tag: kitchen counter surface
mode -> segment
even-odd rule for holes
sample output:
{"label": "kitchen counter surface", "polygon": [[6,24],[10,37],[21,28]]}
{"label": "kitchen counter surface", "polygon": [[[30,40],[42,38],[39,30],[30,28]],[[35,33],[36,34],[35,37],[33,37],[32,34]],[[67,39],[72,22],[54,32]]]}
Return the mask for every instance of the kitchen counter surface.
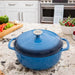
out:
{"label": "kitchen counter surface", "polygon": [[[0,70],[2,70],[5,74],[6,75],[67,75],[65,74],[70,75],[75,75],[75,41],[73,40],[71,35],[67,35],[63,34],[59,25],[55,25],[51,24],[53,25],[47,24],[24,24],[24,26],[22,28],[15,31],[6,36],[1,40],[0,41]],[[70,49],[67,51],[62,52],[61,58],[57,65],[56,65],[52,68],[47,70],[41,71],[34,71],[24,67],[19,63],[16,56],[15,51],[8,49],[8,43],[10,39],[16,37],[22,33],[26,31],[30,30],[33,29],[43,29],[50,30],[56,33],[61,37],[65,38],[69,41],[70,45]],[[66,43],[64,41],[64,47],[66,47]]]}

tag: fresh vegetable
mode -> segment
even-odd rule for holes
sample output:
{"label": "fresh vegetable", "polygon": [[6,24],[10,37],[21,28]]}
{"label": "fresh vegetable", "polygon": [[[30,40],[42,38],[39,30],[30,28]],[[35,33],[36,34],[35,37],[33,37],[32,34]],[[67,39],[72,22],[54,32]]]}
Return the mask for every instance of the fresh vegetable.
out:
{"label": "fresh vegetable", "polygon": [[0,16],[0,24],[7,23],[9,20],[8,16],[6,15],[2,16]]}
{"label": "fresh vegetable", "polygon": [[71,23],[75,25],[75,19],[74,17],[71,21]]}
{"label": "fresh vegetable", "polygon": [[7,24],[4,28],[5,30],[13,26],[15,24],[9,23],[5,23]]}
{"label": "fresh vegetable", "polygon": [[69,27],[74,27],[75,25],[75,18],[71,19],[69,16],[68,18],[62,21],[59,21],[60,25],[66,26]]}
{"label": "fresh vegetable", "polygon": [[74,27],[74,25],[71,26]]}
{"label": "fresh vegetable", "polygon": [[75,35],[75,31],[73,31],[73,35]]}
{"label": "fresh vegetable", "polygon": [[15,24],[11,23],[4,23],[0,25],[0,32],[2,32],[2,31],[7,29],[13,26]]}
{"label": "fresh vegetable", "polygon": [[0,32],[4,31],[3,30],[3,26],[1,24],[0,28]]}
{"label": "fresh vegetable", "polygon": [[3,23],[5,24],[0,25],[0,32],[2,32],[4,28],[7,24]]}

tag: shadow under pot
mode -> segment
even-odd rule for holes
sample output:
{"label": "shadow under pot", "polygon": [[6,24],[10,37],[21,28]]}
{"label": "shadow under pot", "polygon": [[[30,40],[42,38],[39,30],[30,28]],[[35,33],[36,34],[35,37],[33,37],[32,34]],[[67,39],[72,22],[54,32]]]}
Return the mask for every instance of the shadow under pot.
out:
{"label": "shadow under pot", "polygon": [[[68,40],[64,39],[65,38],[60,38],[57,34],[51,31],[45,30],[39,29],[41,30],[31,30],[23,33],[19,36],[16,38],[14,38],[10,40],[8,45],[9,49],[11,49],[15,51],[18,59],[21,64],[26,67],[34,70],[44,70],[52,67],[59,61],[61,54],[62,51],[65,51],[69,49],[69,44]],[[67,44],[67,47],[65,48],[63,48],[63,42],[64,40]],[[10,46],[12,41],[15,40],[14,45],[14,47],[12,47]]]}

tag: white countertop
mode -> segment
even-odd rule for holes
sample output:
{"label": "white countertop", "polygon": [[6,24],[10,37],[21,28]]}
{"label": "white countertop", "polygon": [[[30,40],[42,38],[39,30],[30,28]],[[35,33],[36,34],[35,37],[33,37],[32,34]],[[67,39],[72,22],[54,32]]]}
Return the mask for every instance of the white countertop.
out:
{"label": "white countertop", "polygon": [[[60,25],[56,25],[44,24],[24,24],[24,26],[20,29],[19,29],[4,37],[4,38],[6,38],[1,41],[0,42],[0,70],[2,70],[5,74],[6,75],[75,75],[75,41],[73,40],[71,35],[67,35],[63,34],[61,30]],[[41,71],[36,71],[30,70],[24,67],[20,64],[16,64],[17,60],[16,62],[17,58],[15,52],[15,51],[8,49],[8,43],[9,39],[16,37],[21,34],[21,33],[32,29],[43,29],[50,30],[56,33],[61,37],[65,38],[69,41],[70,45],[70,49],[67,51],[62,52],[61,58],[57,65],[56,65],[52,68],[47,70]],[[66,43],[64,43],[64,46],[66,46]],[[1,63],[4,61],[6,63]]]}

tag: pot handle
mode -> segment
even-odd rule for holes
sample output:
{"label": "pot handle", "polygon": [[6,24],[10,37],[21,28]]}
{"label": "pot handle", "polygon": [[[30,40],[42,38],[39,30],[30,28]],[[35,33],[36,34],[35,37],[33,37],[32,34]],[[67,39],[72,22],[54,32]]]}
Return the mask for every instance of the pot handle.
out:
{"label": "pot handle", "polygon": [[69,49],[69,43],[67,39],[63,38],[60,39],[64,40],[67,44],[67,47],[66,48],[62,48],[61,51],[65,51]]}
{"label": "pot handle", "polygon": [[15,50],[15,48],[13,47],[11,47],[11,42],[17,38],[14,38],[10,40],[8,45],[9,49]]}

